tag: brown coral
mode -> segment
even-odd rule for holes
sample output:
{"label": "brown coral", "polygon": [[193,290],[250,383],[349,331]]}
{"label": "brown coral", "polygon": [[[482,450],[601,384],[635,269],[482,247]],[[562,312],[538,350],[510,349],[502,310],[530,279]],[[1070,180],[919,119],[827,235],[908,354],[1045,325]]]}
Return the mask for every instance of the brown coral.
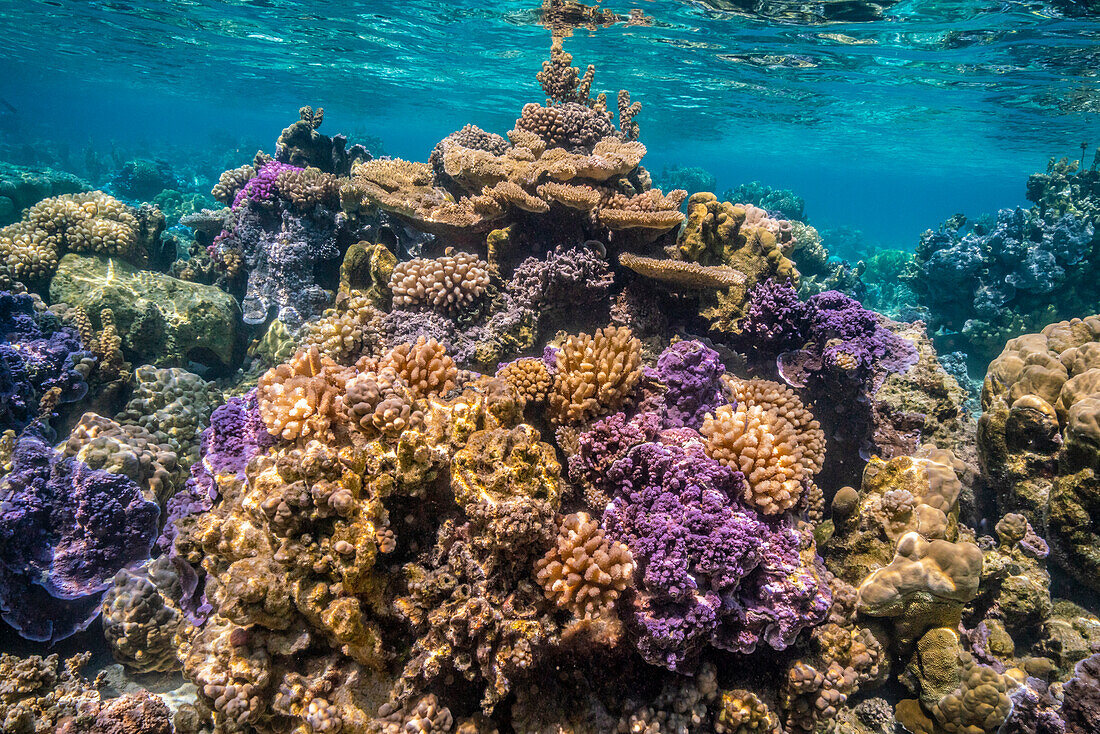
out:
{"label": "brown coral", "polygon": [[400,435],[406,428],[419,426],[424,416],[415,406],[411,395],[406,385],[392,370],[386,369],[379,372],[364,372],[347,381],[344,401],[349,418],[354,426],[369,438],[381,435],[392,439]]}
{"label": "brown coral", "polygon": [[641,343],[627,327],[607,327],[597,331],[594,335],[582,334],[570,336],[558,351],[554,388],[550,396],[550,406],[554,419],[560,423],[581,422],[615,410],[630,396],[642,376],[641,357]]}
{"label": "brown coral", "polygon": [[331,435],[332,428],[342,410],[344,388],[348,375],[343,369],[329,358],[321,356],[315,345],[300,351],[288,362],[271,369],[260,378],[258,385],[261,416],[270,433],[286,440]]}
{"label": "brown coral", "polygon": [[423,306],[446,313],[456,313],[472,305],[482,295],[489,284],[489,265],[474,255],[463,251],[433,259],[418,258],[396,264],[389,285],[393,295],[393,303],[396,308],[402,308]]}
{"label": "brown coral", "polygon": [[454,387],[458,371],[454,361],[447,353],[445,347],[435,340],[420,336],[414,344],[407,343],[396,346],[379,361],[379,369],[390,369],[405,382],[415,398],[443,395]]}
{"label": "brown coral", "polygon": [[381,314],[370,302],[367,296],[360,292],[341,293],[337,297],[334,307],[325,311],[319,319],[307,322],[297,332],[298,345],[304,349],[316,345],[322,355],[330,358],[340,364],[352,364],[365,354],[373,352],[380,344]]}
{"label": "brown coral", "polygon": [[332,210],[340,205],[340,180],[336,176],[313,167],[309,167],[301,170],[294,169],[285,171],[279,174],[276,180],[276,189],[281,197],[290,201],[299,211],[307,212],[321,205]]}
{"label": "brown coral", "polygon": [[719,406],[713,415],[707,415],[700,430],[706,439],[706,451],[708,456],[745,474],[745,501],[763,514],[774,515],[790,510],[800,498],[805,487],[811,483],[814,474],[821,470],[825,455],[824,435],[817,422],[792,393],[788,394],[776,383],[773,388],[766,385],[755,386],[755,390],[761,394],[759,404],[743,399],[735,406],[727,405]]}
{"label": "brown coral", "polygon": [[551,375],[544,361],[537,358],[522,358],[504,365],[498,370],[496,376],[506,382],[524,403],[542,403],[546,401],[552,382]]}
{"label": "brown coral", "polygon": [[617,599],[632,579],[634,566],[631,552],[627,546],[608,539],[598,522],[585,513],[574,513],[562,519],[555,547],[536,563],[537,579],[548,595],[559,607],[567,609],[578,619],[592,619],[609,616]]}
{"label": "brown coral", "polygon": [[211,189],[211,194],[215,199],[228,206],[232,204],[238,191],[246,185],[256,174],[256,167],[247,164],[238,168],[225,171],[220,175],[218,183]]}
{"label": "brown coral", "polygon": [[148,211],[135,210],[103,192],[94,192],[66,195],[44,199],[25,211],[21,221],[0,229],[0,259],[8,276],[16,281],[51,276],[64,252],[92,253],[119,257],[141,264],[147,259],[149,247],[159,235],[159,228],[146,226]]}

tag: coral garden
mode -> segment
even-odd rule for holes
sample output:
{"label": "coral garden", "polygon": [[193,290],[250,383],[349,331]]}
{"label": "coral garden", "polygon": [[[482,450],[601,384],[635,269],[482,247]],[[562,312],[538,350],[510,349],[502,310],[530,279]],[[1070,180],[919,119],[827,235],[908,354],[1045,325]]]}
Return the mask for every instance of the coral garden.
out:
{"label": "coral garden", "polygon": [[[856,268],[831,259],[794,193],[748,184],[716,197],[703,170],[668,167],[658,178],[692,187],[659,190],[643,165],[642,106],[627,94],[592,94],[596,70],[575,68],[559,37],[537,77],[546,99],[526,104],[505,136],[466,124],[415,162],[381,156],[321,130],[325,111],[305,106],[269,150],[233,162],[208,194],[193,194],[163,160],[135,160],[117,170],[106,193],[52,171],[33,171],[0,195],[0,608],[6,652],[0,655],[0,728],[5,732],[348,734],[415,732],[1081,734],[1098,731],[1100,701],[1100,329],[1093,267],[1100,229],[1100,173],[1062,160],[1027,183],[1033,210],[1003,210],[992,223],[954,220],[923,237],[914,257],[884,253]],[[868,307],[897,298],[902,273],[929,321],[893,319]],[[979,404],[962,355],[936,352],[949,335],[985,373]],[[130,686],[111,685],[102,659],[109,650]]]}

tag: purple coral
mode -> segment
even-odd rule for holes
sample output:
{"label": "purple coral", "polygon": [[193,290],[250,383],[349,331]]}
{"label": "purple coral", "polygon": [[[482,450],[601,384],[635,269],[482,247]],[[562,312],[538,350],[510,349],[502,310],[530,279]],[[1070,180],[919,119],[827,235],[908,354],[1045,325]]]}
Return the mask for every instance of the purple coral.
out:
{"label": "purple coral", "polygon": [[783,650],[793,644],[799,633],[824,621],[828,613],[832,598],[828,584],[823,581],[818,559],[804,559],[800,551],[804,544],[802,537],[787,518],[781,521],[765,535],[762,553],[762,561],[753,574],[743,582],[738,594],[736,613],[738,624],[722,626],[713,643],[716,647],[746,653],[753,652],[761,640],[775,650]]}
{"label": "purple coral", "polygon": [[808,330],[812,317],[812,309],[808,304],[800,300],[796,290],[789,282],[766,280],[753,287],[750,292],[747,313],[740,326],[741,330],[737,340],[746,349],[750,348],[773,359],[785,351],[800,347],[808,340]]}
{"label": "purple coral", "polygon": [[244,481],[247,463],[260,452],[274,445],[276,441],[269,433],[260,418],[256,390],[252,391],[242,397],[233,397],[212,412],[209,426],[203,431],[201,439],[201,459],[191,466],[191,476],[182,490],[167,501],[167,518],[162,533],[156,542],[161,551],[169,555],[178,574],[183,591],[182,605],[193,623],[201,622],[205,615],[206,604],[199,586],[199,573],[176,552],[174,541],[179,532],[178,523],[185,518],[211,509],[219,493],[217,479],[218,475],[235,475],[238,481]]}
{"label": "purple coral", "polygon": [[682,669],[707,643],[734,635],[722,626],[736,621],[738,586],[761,562],[767,528],[753,513],[738,506],[733,499],[741,489],[742,475],[707,458],[702,452],[669,445],[649,443],[633,448],[626,457],[616,462],[609,472],[617,493],[603,517],[609,536],[630,546],[636,565],[637,589],[630,606],[629,625],[635,645],[646,661],[675,671]]}
{"label": "purple coral", "polygon": [[266,204],[272,202],[276,196],[275,188],[277,179],[281,173],[289,171],[301,171],[301,168],[277,161],[270,161],[261,167],[253,178],[248,181],[235,195],[232,207],[235,211],[246,198],[250,201],[260,204]]}
{"label": "purple coral", "polygon": [[74,402],[84,397],[88,388],[83,374],[75,368],[81,362],[92,362],[95,356],[84,350],[77,333],[68,327],[45,331],[35,317],[34,302],[30,295],[0,292],[0,402],[0,430],[21,430],[38,416],[41,400],[49,391],[54,391],[59,403]]}
{"label": "purple coral", "polygon": [[849,382],[861,383],[896,372],[903,372],[918,361],[916,348],[908,341],[886,328],[876,313],[866,309],[856,300],[838,291],[827,291],[813,296],[803,304],[791,285],[765,282],[752,290],[748,312],[736,341],[741,348],[755,357],[775,358],[779,374],[791,385],[802,388],[813,377],[836,378]]}
{"label": "purple coral", "polygon": [[888,372],[902,372],[917,362],[916,349],[911,343],[881,325],[877,314],[864,308],[857,300],[837,291],[826,291],[809,298],[809,305],[813,312],[812,335],[821,350],[825,367],[837,367],[849,364],[844,369],[854,370],[867,373],[876,368]]}
{"label": "purple coral", "polygon": [[699,428],[706,414],[725,402],[720,378],[724,372],[724,367],[717,352],[696,340],[676,342],[659,355],[655,369],[647,370],[647,375],[665,386],[664,401],[664,428],[686,427]]}
{"label": "purple coral", "polygon": [[91,469],[75,457],[66,458],[52,448],[33,426],[16,441],[12,469],[0,485],[0,609],[3,619],[26,639],[55,642],[87,627],[97,614],[100,594],[119,570],[147,559],[157,530],[159,507],[144,498],[140,487],[127,477]]}
{"label": "purple coral", "polygon": [[628,419],[624,413],[615,413],[596,422],[578,437],[578,451],[568,459],[568,473],[570,481],[584,488],[591,498],[589,502],[595,510],[600,505],[605,504],[614,485],[608,473],[614,462],[623,457],[632,447],[653,441],[657,436],[662,426],[662,418],[654,413],[640,413]]}

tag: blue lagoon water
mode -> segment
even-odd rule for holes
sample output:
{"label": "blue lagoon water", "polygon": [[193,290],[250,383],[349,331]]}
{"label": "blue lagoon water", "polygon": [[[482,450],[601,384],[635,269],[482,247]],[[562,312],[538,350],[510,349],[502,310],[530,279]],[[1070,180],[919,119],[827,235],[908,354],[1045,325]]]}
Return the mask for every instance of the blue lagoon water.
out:
{"label": "blue lagoon water", "polygon": [[[578,27],[567,45],[577,60],[597,67],[596,89],[627,89],[645,106],[640,121],[651,171],[666,165],[703,166],[717,177],[720,190],[753,180],[795,191],[806,199],[808,216],[818,227],[855,226],[886,247],[911,248],[918,233],[958,211],[983,212],[1023,202],[1022,181],[1052,156],[1080,156],[1082,142],[1100,141],[1100,31],[1094,2],[679,2],[660,0],[601,5],[624,20],[594,32]],[[7,1],[0,4],[5,31],[0,37],[0,95],[15,111],[1,118],[6,143],[75,149],[89,143],[138,151],[208,151],[231,142],[250,148],[265,146],[302,104],[326,107],[326,130],[374,135],[389,154],[421,161],[440,138],[469,122],[503,134],[524,102],[541,98],[534,76],[549,47],[550,36],[533,2],[226,2]],[[628,15],[636,6],[647,24],[631,25]]]}

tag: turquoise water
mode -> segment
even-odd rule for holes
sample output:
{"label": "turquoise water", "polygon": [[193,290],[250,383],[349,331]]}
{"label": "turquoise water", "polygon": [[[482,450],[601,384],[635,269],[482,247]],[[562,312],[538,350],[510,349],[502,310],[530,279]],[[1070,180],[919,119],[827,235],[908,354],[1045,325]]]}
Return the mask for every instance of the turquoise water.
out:
{"label": "turquoise water", "polygon": [[[578,27],[566,44],[579,62],[596,64],[596,89],[627,89],[644,104],[640,120],[650,170],[672,164],[704,166],[717,177],[719,190],[753,180],[794,190],[807,200],[807,216],[817,227],[854,226],[884,246],[912,248],[919,233],[958,211],[975,213],[1023,203],[1023,181],[1051,156],[1080,155],[1082,141],[1100,142],[1100,24],[1096,2],[806,2],[658,2],[607,2],[601,7],[623,19],[593,31]],[[58,150],[78,151],[87,145],[204,162],[222,151],[267,149],[303,103],[326,107],[325,132],[381,138],[388,154],[424,161],[435,141],[468,122],[502,133],[510,128],[523,103],[541,96],[534,78],[551,40],[534,2],[336,2],[167,0],[162,2],[7,1],[0,3],[0,60],[0,140],[46,158]],[[209,176],[239,162],[238,157],[205,165]],[[628,22],[634,7],[645,17],[644,25]]]}

